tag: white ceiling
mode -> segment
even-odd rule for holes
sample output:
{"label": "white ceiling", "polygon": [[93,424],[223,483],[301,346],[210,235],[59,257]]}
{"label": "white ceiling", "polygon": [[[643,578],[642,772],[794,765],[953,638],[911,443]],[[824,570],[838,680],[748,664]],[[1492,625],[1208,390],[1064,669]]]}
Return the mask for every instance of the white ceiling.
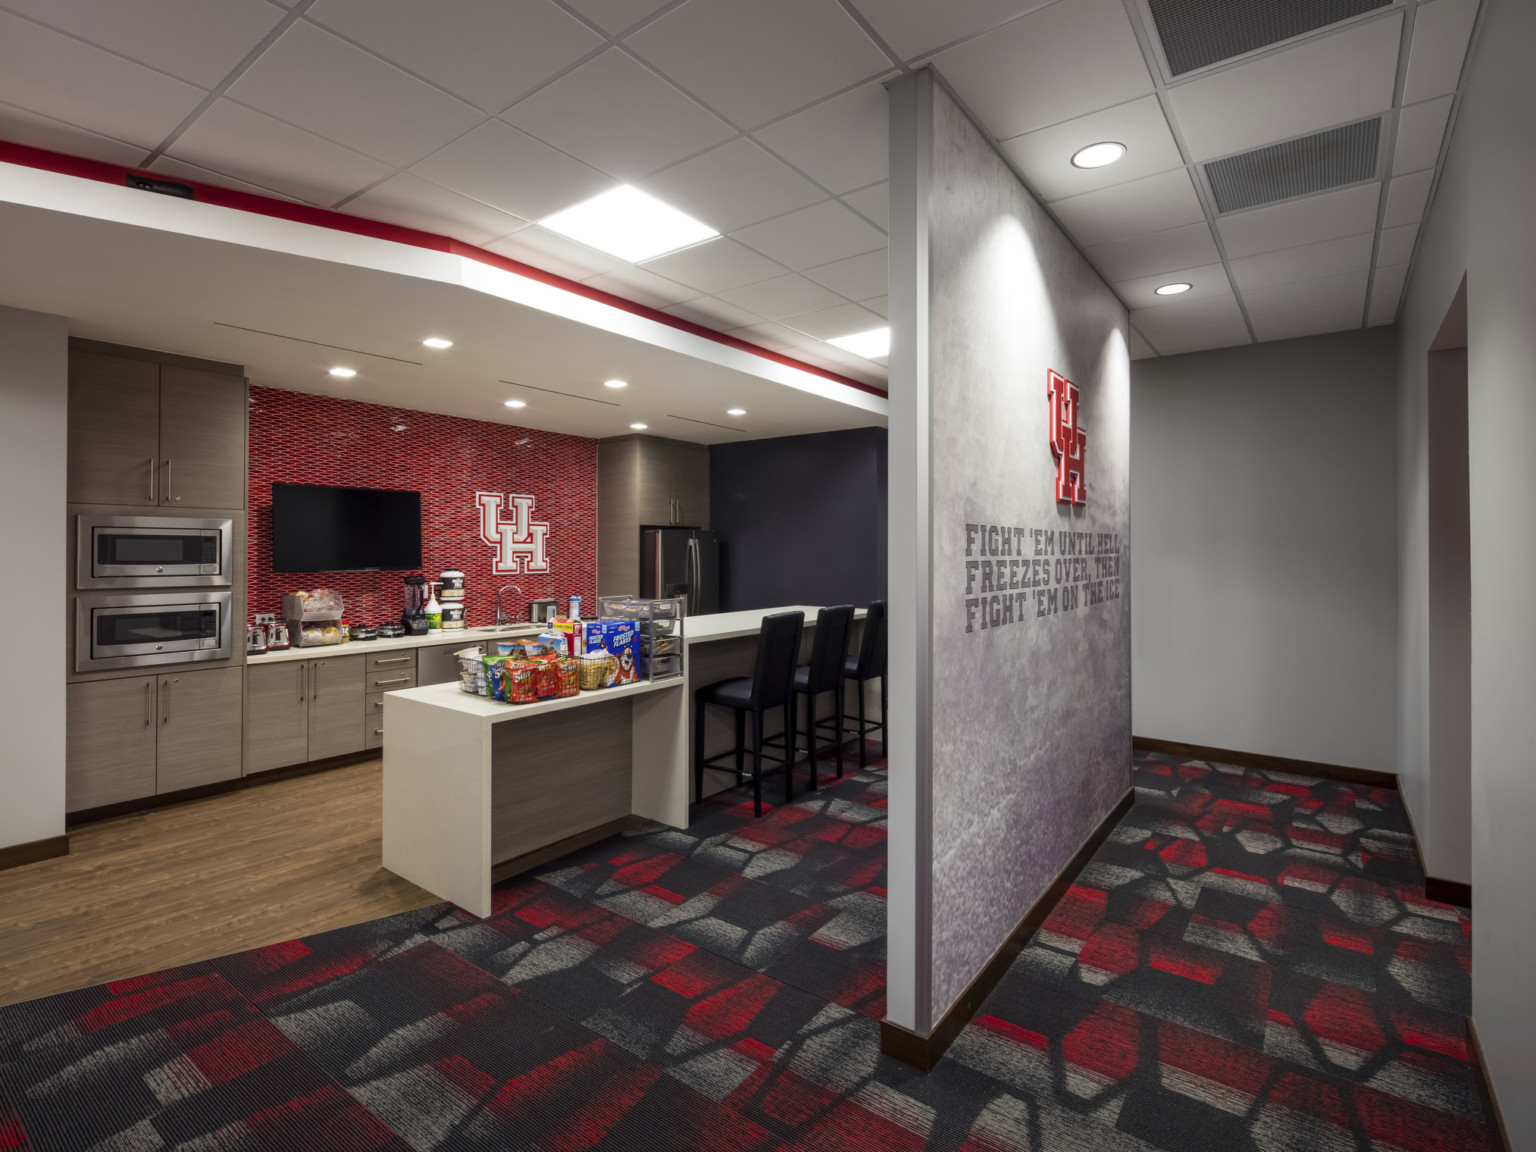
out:
{"label": "white ceiling", "polygon": [[[364,0],[0,0],[0,136],[15,142],[294,199],[449,235],[867,382],[883,382],[884,368],[825,342],[879,324],[886,311],[886,80],[929,62],[944,76],[1131,308],[1138,355],[1164,354],[1383,323],[1394,319],[1440,156],[1479,0],[1411,0],[1173,80],[1141,0]],[[1205,161],[1384,113],[1378,180],[1218,217],[1200,166]],[[532,222],[618,183],[634,183],[727,235],[636,267],[546,231]],[[1076,148],[1107,138],[1129,146],[1121,163],[1089,173],[1067,163]],[[1173,279],[1197,284],[1185,297],[1153,297],[1150,288]]]}

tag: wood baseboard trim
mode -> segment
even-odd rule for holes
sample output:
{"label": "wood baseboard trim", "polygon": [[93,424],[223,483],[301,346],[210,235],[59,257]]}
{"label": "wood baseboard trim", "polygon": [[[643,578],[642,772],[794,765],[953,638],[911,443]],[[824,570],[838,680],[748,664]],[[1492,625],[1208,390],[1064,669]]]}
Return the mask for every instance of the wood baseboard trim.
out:
{"label": "wood baseboard trim", "polygon": [[1425,892],[1428,899],[1442,903],[1449,904],[1468,909],[1472,909],[1472,885],[1426,875]]}
{"label": "wood baseboard trim", "polygon": [[925,1074],[932,1069],[1002,978],[1038,928],[1046,919],[1081,871],[1134,803],[1135,789],[1128,789],[1106,816],[1102,819],[1022,918],[1007,938],[930,1033],[925,1036],[887,1020],[881,1020],[881,1052]]}
{"label": "wood baseboard trim", "polygon": [[1499,1103],[1487,1073],[1487,1067],[1474,1021],[1469,1015],[1467,1022],[1469,1048],[1484,1109],[1491,1121],[1490,1126],[1498,1143],[1497,1152],[1509,1152],[1512,1147]]}
{"label": "wood baseboard trim", "polygon": [[281,781],[326,771],[380,758],[381,750],[373,749],[315,761],[308,762],[160,795],[144,797],[66,814],[66,826],[70,831],[86,825]]}
{"label": "wood baseboard trim", "polygon": [[1140,750],[1232,764],[1264,770],[1270,770],[1334,780],[1361,786],[1399,790],[1398,774],[1311,761],[1295,759],[1133,735],[1133,748]]}
{"label": "wood baseboard trim", "polygon": [[631,815],[613,820],[494,865],[491,872],[492,884],[500,882],[567,854],[621,833],[641,822],[641,818]]}
{"label": "wood baseboard trim", "polygon": [[25,842],[0,848],[0,871],[67,855],[69,851],[69,837],[67,833],[63,835]]}

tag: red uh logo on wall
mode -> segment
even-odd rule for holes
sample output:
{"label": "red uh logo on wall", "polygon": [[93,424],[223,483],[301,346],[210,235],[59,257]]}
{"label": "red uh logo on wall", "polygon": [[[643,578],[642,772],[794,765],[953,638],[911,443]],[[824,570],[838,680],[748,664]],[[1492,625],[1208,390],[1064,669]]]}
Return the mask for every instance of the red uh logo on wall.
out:
{"label": "red uh logo on wall", "polygon": [[476,492],[476,501],[480,510],[480,534],[483,541],[494,548],[496,555],[491,569],[497,574],[547,573],[550,569],[547,551],[550,523],[534,521],[532,517],[535,501],[534,496],[483,492]]}
{"label": "red uh logo on wall", "polygon": [[1086,434],[1078,428],[1079,404],[1079,388],[1053,370],[1048,370],[1049,424],[1050,445],[1057,462],[1056,497],[1057,502],[1081,505],[1086,503],[1086,486],[1084,472]]}

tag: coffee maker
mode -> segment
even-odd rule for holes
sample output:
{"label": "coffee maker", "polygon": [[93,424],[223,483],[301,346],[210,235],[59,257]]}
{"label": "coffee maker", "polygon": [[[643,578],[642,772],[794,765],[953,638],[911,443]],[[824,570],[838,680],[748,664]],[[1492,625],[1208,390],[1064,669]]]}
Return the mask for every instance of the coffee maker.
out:
{"label": "coffee maker", "polygon": [[426,614],[427,590],[427,583],[423,575],[416,574],[404,578],[404,600],[402,622],[406,636],[425,636],[428,632],[428,622]]}

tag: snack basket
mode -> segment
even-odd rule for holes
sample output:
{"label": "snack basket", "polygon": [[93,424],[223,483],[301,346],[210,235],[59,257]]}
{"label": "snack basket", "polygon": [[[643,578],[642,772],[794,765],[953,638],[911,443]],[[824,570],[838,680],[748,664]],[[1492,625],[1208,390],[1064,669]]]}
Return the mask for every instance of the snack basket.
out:
{"label": "snack basket", "polygon": [[332,645],[342,643],[342,631],[340,625],[344,610],[341,594],[334,589],[323,588],[286,594],[282,602],[282,614],[289,630],[291,645],[296,648]]}

